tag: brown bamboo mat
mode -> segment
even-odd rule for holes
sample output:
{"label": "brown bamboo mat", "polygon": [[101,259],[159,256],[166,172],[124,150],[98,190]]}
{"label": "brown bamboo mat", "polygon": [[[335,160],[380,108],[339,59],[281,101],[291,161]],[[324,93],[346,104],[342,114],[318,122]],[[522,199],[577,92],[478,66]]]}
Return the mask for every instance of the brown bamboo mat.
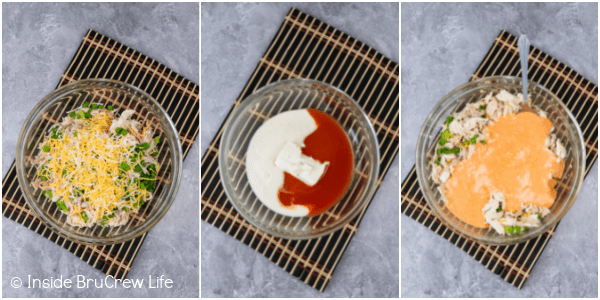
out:
{"label": "brown bamboo mat", "polygon": [[[492,246],[480,244],[461,236],[454,232],[432,213],[420,189],[414,167],[402,183],[401,192],[401,207],[402,213],[422,224],[446,239],[467,253],[491,271],[497,274],[507,282],[520,289],[528,278],[537,260],[555,231],[556,226],[537,238],[517,245],[505,246]],[[598,157],[598,87],[569,67],[531,45],[529,55],[529,62],[528,79],[545,86],[561,99],[575,116],[582,131],[585,142],[586,154],[586,176]],[[502,75],[521,76],[521,71],[517,42],[518,38],[503,30],[498,36],[482,62],[470,80],[474,80],[490,76]],[[587,199],[595,201],[598,199]]]}
{"label": "brown bamboo mat", "polygon": [[[277,81],[294,78],[306,78],[318,80],[340,88],[358,102],[366,112],[374,126],[378,138],[381,161],[378,187],[382,182],[399,149],[399,128],[398,124],[399,112],[399,73],[398,64],[385,57],[374,49],[343,32],[292,7],[276,35],[240,95],[234,102],[228,117],[236,106],[258,88]],[[358,227],[366,208],[346,226],[333,234],[315,239],[302,241],[276,238],[258,230],[244,220],[235,210],[229,202],[224,192],[218,170],[219,143],[225,120],[217,134],[213,139],[201,161],[201,215],[203,220],[221,230],[254,249],[291,274],[319,291],[323,291],[332,277],[335,268]]]}
{"label": "brown bamboo mat", "polygon": [[[70,64],[58,83],[57,88],[79,79],[98,78],[113,79],[129,83],[145,91],[157,100],[169,114],[179,132],[184,159],[195,141],[199,128],[199,86],[158,62],[124,45],[90,29],[86,34]],[[30,229],[69,251],[95,268],[117,279],[124,279],[127,275],[147,233],[133,240],[124,243],[104,246],[90,246],[78,244],[60,236],[43,224],[25,202],[20,189],[14,161],[3,181],[2,192],[2,215]]]}

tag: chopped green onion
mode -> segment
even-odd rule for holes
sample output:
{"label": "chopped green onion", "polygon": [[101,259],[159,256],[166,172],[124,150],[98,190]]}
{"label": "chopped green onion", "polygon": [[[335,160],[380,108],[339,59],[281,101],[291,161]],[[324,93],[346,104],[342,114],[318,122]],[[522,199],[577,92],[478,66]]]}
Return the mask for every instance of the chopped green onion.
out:
{"label": "chopped green onion", "polygon": [[487,143],[485,142],[487,141],[483,140],[482,139],[481,144],[485,145]]}
{"label": "chopped green onion", "polygon": [[119,135],[127,135],[128,133],[128,131],[127,130],[123,128],[117,127],[115,130],[116,134]]}
{"label": "chopped green onion", "polygon": [[450,138],[451,136],[449,129],[447,129],[440,134],[441,138],[446,140]]}
{"label": "chopped green onion", "polygon": [[69,116],[72,118],[76,118],[76,113],[73,111],[69,113]]}
{"label": "chopped green onion", "polygon": [[441,140],[440,138],[439,144],[440,146],[444,146],[445,145],[447,141],[446,140],[442,138]]}
{"label": "chopped green onion", "polygon": [[487,118],[487,116],[485,115],[483,115],[482,118]]}
{"label": "chopped green onion", "polygon": [[85,108],[89,107],[90,103],[86,101],[86,102],[83,103],[83,107]]}
{"label": "chopped green onion", "polygon": [[476,144],[476,140],[478,136],[479,138],[479,135],[477,134],[472,138],[470,139],[470,143],[472,144]]}
{"label": "chopped green onion", "polygon": [[538,215],[538,219],[541,219],[541,217],[542,219],[541,214],[537,213]]}
{"label": "chopped green onion", "polygon": [[154,187],[155,189],[154,182],[155,181],[149,180],[145,180],[141,182],[145,182],[145,189],[149,192],[154,192]]}
{"label": "chopped green onion", "polygon": [[107,108],[109,111],[113,111],[114,110],[114,106],[110,105],[108,105]]}
{"label": "chopped green onion", "polygon": [[50,199],[51,197],[52,199],[53,194],[52,196],[52,191],[48,190],[44,191],[42,193],[45,197]]}
{"label": "chopped green onion", "polygon": [[47,181],[48,180],[47,177],[43,176],[41,176],[41,180],[43,181]]}
{"label": "chopped green onion", "polygon": [[87,222],[89,219],[85,211],[83,211],[80,213],[82,218],[84,221],[85,222]]}
{"label": "chopped green onion", "polygon": [[446,123],[444,124],[449,125],[454,119],[454,117],[450,116],[448,118],[447,116]]}
{"label": "chopped green onion", "polygon": [[76,132],[74,132],[74,136],[77,137],[78,137],[78,133]]}
{"label": "chopped green onion", "polygon": [[106,224],[106,221],[101,221],[100,225],[103,226],[107,225]]}
{"label": "chopped green onion", "polygon": [[158,155],[158,151],[155,150],[149,154],[152,156],[157,156]]}
{"label": "chopped green onion", "polygon": [[456,147],[458,148],[453,148],[452,151],[452,153],[456,154],[460,153],[460,148]]}
{"label": "chopped green onion", "polygon": [[43,147],[43,151],[45,152],[49,152],[51,148],[49,145],[44,145]]}
{"label": "chopped green onion", "polygon": [[126,162],[123,162],[120,164],[120,168],[125,171],[129,171],[131,168]]}
{"label": "chopped green onion", "polygon": [[478,110],[485,110],[486,108],[486,106],[484,105],[480,105],[482,106],[479,106]]}
{"label": "chopped green onion", "polygon": [[505,226],[505,232],[511,234],[514,232],[514,228],[511,226]]}
{"label": "chopped green onion", "polygon": [[440,165],[441,160],[441,156],[440,158],[439,156],[436,162],[437,165]]}
{"label": "chopped green onion", "polygon": [[65,204],[62,200],[57,200],[56,203],[57,207],[64,212],[67,212],[68,210]]}
{"label": "chopped green onion", "polygon": [[128,208],[127,207],[123,207],[122,210],[126,212],[128,212]]}
{"label": "chopped green onion", "polygon": [[502,211],[502,207],[498,207],[497,210],[497,212],[501,212]]}
{"label": "chopped green onion", "polygon": [[104,105],[99,105],[98,107],[99,109],[103,109],[104,107]]}
{"label": "chopped green onion", "polygon": [[516,232],[515,232],[518,236],[521,232],[521,227],[519,226],[515,226],[515,228]]}
{"label": "chopped green onion", "polygon": [[98,105],[96,104],[92,104],[91,107],[93,109],[97,109],[98,107]]}
{"label": "chopped green onion", "polygon": [[68,170],[64,169],[63,170],[62,174],[65,175],[66,175],[67,171]]}
{"label": "chopped green onion", "polygon": [[156,144],[159,144],[160,140],[160,138],[158,135],[156,138],[155,136],[155,140]]}
{"label": "chopped green onion", "polygon": [[529,230],[529,227],[524,227],[524,230]]}

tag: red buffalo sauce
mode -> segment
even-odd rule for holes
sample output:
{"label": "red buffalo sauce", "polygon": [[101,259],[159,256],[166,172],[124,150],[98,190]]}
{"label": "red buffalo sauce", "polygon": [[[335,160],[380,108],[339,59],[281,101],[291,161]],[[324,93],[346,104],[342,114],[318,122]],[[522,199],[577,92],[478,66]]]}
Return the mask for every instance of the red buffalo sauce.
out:
{"label": "red buffalo sauce", "polygon": [[309,211],[308,216],[313,216],[323,212],[335,204],[344,194],[349,186],[353,169],[353,155],[349,141],[344,131],[333,118],[318,110],[308,109],[309,113],[317,125],[317,129],[304,140],[305,147],[302,149],[302,153],[315,159],[322,163],[328,160],[329,164],[321,178],[314,186],[310,186],[284,171],[284,183],[278,192],[278,199],[283,206],[300,205],[307,207]]}

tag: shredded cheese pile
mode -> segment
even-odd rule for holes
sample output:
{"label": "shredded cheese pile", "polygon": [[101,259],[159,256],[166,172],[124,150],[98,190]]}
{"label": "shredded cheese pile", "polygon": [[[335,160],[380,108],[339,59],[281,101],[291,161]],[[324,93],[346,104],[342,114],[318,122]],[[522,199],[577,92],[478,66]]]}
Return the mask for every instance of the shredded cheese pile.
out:
{"label": "shredded cheese pile", "polygon": [[[53,128],[54,138],[48,137],[39,146],[53,158],[46,161],[37,171],[42,181],[40,188],[53,191],[51,197],[63,211],[67,211],[62,205],[70,208],[69,216],[78,215],[78,222],[83,224],[95,222],[102,218],[108,220],[105,214],[122,211],[133,213],[137,213],[139,208],[150,194],[140,179],[138,174],[134,174],[134,166],[140,164],[145,167],[142,153],[136,153],[135,147],[125,143],[125,137],[118,133],[109,131],[112,121],[108,111],[103,109],[92,117],[73,120],[77,123],[81,123],[82,127],[73,133],[56,135],[58,127]],[[137,134],[130,128],[131,134]],[[90,205],[82,205],[86,202]],[[144,131],[148,130],[147,126]]]}

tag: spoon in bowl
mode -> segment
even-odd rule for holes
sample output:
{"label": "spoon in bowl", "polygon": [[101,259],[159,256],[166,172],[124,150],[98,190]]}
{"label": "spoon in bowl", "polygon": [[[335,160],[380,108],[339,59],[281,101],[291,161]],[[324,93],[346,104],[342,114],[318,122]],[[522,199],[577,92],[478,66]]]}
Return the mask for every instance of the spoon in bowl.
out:
{"label": "spoon in bowl", "polygon": [[522,75],[523,95],[524,101],[528,101],[527,87],[528,73],[528,62],[529,50],[530,46],[528,38],[525,34],[521,34],[518,40],[518,46],[520,58]]}
{"label": "spoon in bowl", "polygon": [[523,98],[526,103],[521,111],[522,112],[533,112],[533,109],[531,109],[527,91],[528,87],[528,62],[529,50],[530,46],[528,38],[525,34],[521,34],[518,40],[518,46],[520,58],[521,66],[522,79],[523,91]]}

